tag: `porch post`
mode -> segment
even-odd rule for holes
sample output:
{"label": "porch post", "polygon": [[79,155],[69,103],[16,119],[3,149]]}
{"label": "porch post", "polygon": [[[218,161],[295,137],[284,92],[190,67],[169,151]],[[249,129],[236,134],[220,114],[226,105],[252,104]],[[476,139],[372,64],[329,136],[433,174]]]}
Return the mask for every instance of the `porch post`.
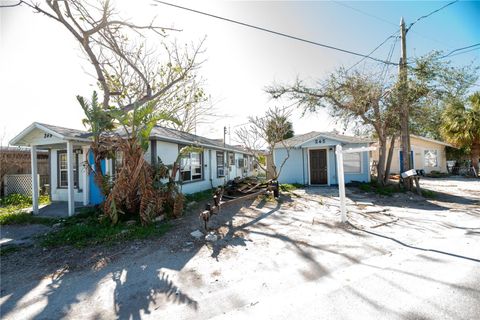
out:
{"label": "porch post", "polygon": [[88,166],[87,168],[86,164],[88,161],[89,146],[85,146],[81,149],[83,149],[83,163],[85,164],[83,167],[83,205],[85,205],[85,206],[89,204],[89,177]]}
{"label": "porch post", "polygon": [[32,190],[32,198],[33,210],[33,214],[38,214],[39,206],[38,202],[39,194],[38,172],[37,171],[37,158],[36,145],[32,145],[34,146],[31,146],[31,162]]}
{"label": "porch post", "polygon": [[71,216],[74,214],[75,210],[74,187],[74,181],[73,168],[74,164],[73,155],[73,144],[71,141],[67,141],[67,171],[68,193],[68,215]]}

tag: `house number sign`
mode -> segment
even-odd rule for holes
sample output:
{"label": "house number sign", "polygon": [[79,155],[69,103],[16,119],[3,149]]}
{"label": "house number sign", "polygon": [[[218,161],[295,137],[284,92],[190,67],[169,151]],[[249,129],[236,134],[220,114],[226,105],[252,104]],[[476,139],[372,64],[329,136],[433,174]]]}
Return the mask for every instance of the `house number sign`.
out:
{"label": "house number sign", "polygon": [[44,139],[47,139],[52,137],[53,135],[50,133],[44,133]]}
{"label": "house number sign", "polygon": [[315,139],[314,142],[316,144],[321,144],[325,143],[325,139],[323,138],[319,138],[321,139]]}

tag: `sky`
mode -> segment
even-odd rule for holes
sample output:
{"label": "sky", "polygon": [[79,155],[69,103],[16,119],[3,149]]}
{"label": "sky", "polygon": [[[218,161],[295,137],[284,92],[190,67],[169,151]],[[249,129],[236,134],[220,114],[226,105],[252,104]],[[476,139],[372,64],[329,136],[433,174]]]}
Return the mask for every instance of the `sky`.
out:
{"label": "sky", "polygon": [[[314,84],[341,66],[349,67],[362,58],[301,42],[155,3],[151,0],[112,0],[120,16],[136,23],[149,23],[154,16],[158,24],[183,30],[169,34],[168,41],[176,39],[180,43],[198,43],[205,37],[204,52],[200,58],[203,62],[199,71],[204,81],[205,91],[209,94],[219,116],[206,125],[199,125],[196,133],[212,138],[222,138],[224,125],[231,129],[227,142],[234,142],[234,131],[246,123],[249,116],[261,116],[269,106],[285,107],[289,101],[272,101],[263,88],[275,83],[290,84],[298,78]],[[92,69],[74,38],[60,24],[25,7],[12,8],[0,8],[0,138],[4,144],[34,121],[84,130],[82,123],[83,113],[75,97],[79,94],[88,97],[97,88]],[[367,54],[389,36],[398,30],[400,18],[404,17],[407,26],[418,18],[448,3],[444,1],[347,1],[180,1],[168,0],[180,5],[352,51]],[[423,55],[433,50],[442,50],[446,52],[480,42],[480,1],[460,1],[414,24],[407,36],[407,54],[409,58]],[[335,122],[324,110],[303,116],[300,110],[294,109],[291,119],[295,133],[299,134],[314,131],[342,130],[343,125]],[[480,49],[453,56],[451,60],[457,65],[480,64]],[[371,56],[386,60],[393,43],[391,39]],[[397,42],[391,61],[398,62],[400,49]],[[12,4],[15,0],[0,0],[0,4]],[[377,66],[361,62],[359,68]],[[388,70],[393,74],[397,72],[394,66]],[[159,39],[148,37],[147,41],[153,42]]]}

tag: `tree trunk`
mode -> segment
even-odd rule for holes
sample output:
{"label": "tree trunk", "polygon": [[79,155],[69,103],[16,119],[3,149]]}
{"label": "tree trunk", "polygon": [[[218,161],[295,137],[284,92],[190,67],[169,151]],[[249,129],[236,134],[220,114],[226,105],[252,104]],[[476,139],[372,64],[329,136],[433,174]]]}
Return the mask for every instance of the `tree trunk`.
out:
{"label": "tree trunk", "polygon": [[377,182],[384,186],[385,183],[385,170],[386,150],[386,138],[384,137],[380,137],[379,140],[379,159],[377,165]]}
{"label": "tree trunk", "polygon": [[393,159],[393,155],[395,143],[395,139],[396,139],[395,135],[392,135],[388,153],[388,155],[386,163],[385,171],[384,184],[387,184],[389,179],[390,172],[392,159]]}
{"label": "tree trunk", "polygon": [[471,148],[471,156],[472,166],[475,168],[477,176],[479,175],[479,167],[480,149],[480,143],[474,143]]}

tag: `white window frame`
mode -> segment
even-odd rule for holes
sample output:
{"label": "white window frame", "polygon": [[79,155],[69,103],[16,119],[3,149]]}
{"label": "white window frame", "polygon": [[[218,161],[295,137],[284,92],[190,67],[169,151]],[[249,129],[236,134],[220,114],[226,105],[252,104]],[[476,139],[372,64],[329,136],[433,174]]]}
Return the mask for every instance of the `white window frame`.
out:
{"label": "white window frame", "polygon": [[[217,178],[221,178],[225,177],[225,153],[221,151],[216,151],[216,160],[217,174]],[[221,161],[219,161],[219,158],[221,158]]]}
{"label": "white window frame", "polygon": [[[180,161],[180,180],[183,182],[192,182],[199,181],[203,180],[204,175],[203,166],[203,152],[192,152],[187,155],[183,156]],[[198,159],[199,163],[192,164],[192,155],[198,155]],[[184,178],[184,172],[190,172],[190,176],[188,180]],[[199,170],[200,172],[195,171]],[[196,178],[193,177],[196,176]]]}

